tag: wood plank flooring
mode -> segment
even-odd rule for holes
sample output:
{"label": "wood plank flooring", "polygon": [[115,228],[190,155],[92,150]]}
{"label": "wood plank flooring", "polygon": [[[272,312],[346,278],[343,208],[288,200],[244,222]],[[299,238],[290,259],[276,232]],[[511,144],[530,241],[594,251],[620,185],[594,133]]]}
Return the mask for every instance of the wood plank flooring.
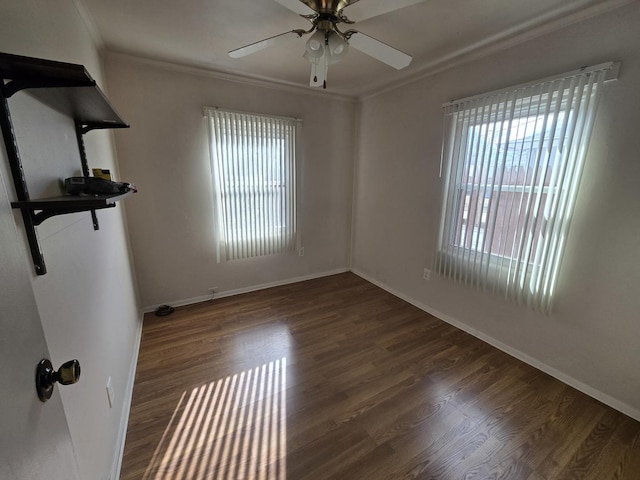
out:
{"label": "wood plank flooring", "polygon": [[526,480],[574,479],[597,480],[640,480],[640,423],[414,307],[350,273],[338,275],[183,307],[168,317],[146,316],[121,475],[126,480],[262,479],[271,480],[519,479]]}

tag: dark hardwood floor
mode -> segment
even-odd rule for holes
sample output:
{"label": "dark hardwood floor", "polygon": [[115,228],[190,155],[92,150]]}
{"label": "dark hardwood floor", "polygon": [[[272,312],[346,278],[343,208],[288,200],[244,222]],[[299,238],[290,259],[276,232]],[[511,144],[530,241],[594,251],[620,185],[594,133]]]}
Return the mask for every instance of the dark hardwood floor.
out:
{"label": "dark hardwood floor", "polygon": [[578,479],[601,480],[640,479],[640,423],[414,307],[350,273],[338,275],[217,300],[182,308],[166,318],[146,315],[122,470],[122,479],[167,480],[217,479],[301,480],[306,479],[366,480],[399,479],[516,479],[529,480]]}

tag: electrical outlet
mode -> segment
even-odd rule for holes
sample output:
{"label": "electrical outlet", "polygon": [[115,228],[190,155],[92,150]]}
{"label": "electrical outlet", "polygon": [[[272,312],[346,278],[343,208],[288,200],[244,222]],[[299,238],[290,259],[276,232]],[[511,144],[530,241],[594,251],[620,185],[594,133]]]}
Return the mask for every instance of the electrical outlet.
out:
{"label": "electrical outlet", "polygon": [[304,247],[300,247],[302,248],[299,248],[298,253],[300,257],[303,257],[304,255]]}
{"label": "electrical outlet", "polygon": [[107,383],[106,388],[109,405],[110,408],[113,408],[114,398],[114,394],[112,382],[112,378],[110,377],[109,376]]}
{"label": "electrical outlet", "polygon": [[430,281],[431,270],[426,268],[424,268],[423,273],[423,279],[428,281],[429,279]]}

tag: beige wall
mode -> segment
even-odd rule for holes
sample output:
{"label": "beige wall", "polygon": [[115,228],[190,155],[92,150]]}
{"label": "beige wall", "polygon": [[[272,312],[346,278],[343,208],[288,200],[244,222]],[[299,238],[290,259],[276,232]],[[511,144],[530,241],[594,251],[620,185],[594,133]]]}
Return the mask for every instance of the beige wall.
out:
{"label": "beige wall", "polygon": [[[640,3],[635,4],[566,28],[561,31],[518,45],[500,54],[477,60],[368,100],[361,104],[356,175],[353,269],[426,308],[630,414],[640,419],[640,254],[638,250],[640,238],[640,160],[640,136],[636,130],[640,122]],[[441,103],[455,99],[568,71],[586,64],[595,64],[610,60],[622,61],[619,81],[607,84],[595,130],[559,282],[555,313],[547,317],[433,275],[431,281],[422,280],[422,269],[432,265],[441,202],[442,180],[438,177],[442,127]]]}
{"label": "beige wall", "polygon": [[[142,305],[150,309],[162,303],[177,304],[207,299],[209,287],[218,287],[222,294],[240,291],[261,285],[348,269],[351,214],[355,105],[346,101],[280,89],[243,84],[111,54],[107,59],[107,71],[112,98],[132,125],[130,130],[116,132],[116,140],[123,178],[139,186],[135,201],[127,205],[127,215],[140,291]],[[213,212],[206,124],[202,112],[202,106],[215,106],[237,110],[296,117],[304,120],[299,140],[302,152],[301,188],[299,194],[302,240],[306,255],[301,257],[295,252],[246,260],[216,263],[213,235]]]}
{"label": "beige wall", "polygon": [[[76,358],[81,362],[82,374],[79,384],[58,389],[67,418],[81,478],[101,480],[110,476],[117,456],[128,399],[125,394],[129,388],[140,321],[135,292],[135,283],[130,262],[122,206],[99,212],[100,230],[94,232],[89,212],[51,218],[37,228],[48,272],[45,276],[35,276],[26,240],[22,244],[25,268],[31,277],[31,282],[52,362],[56,368],[66,360]],[[103,84],[101,59],[89,33],[72,0],[25,0],[17,2],[3,2],[0,17],[0,49],[4,52],[82,64],[99,83]],[[9,100],[31,198],[59,194],[58,180],[81,172],[73,122],[21,91]],[[106,167],[118,171],[112,135],[109,131],[94,131],[85,136],[90,167]],[[105,388],[110,375],[116,396],[113,408],[109,407]],[[6,181],[11,182],[3,147],[2,167]],[[23,232],[21,216],[15,215],[18,231]],[[12,184],[6,184],[12,200],[15,194]],[[24,455],[37,455],[36,451]]]}

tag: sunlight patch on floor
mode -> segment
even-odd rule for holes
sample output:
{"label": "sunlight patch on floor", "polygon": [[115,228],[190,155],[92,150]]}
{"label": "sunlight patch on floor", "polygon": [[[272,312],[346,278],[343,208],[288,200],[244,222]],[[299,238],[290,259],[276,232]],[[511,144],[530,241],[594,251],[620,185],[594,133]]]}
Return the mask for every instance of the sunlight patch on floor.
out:
{"label": "sunlight patch on floor", "polygon": [[187,480],[206,479],[229,480],[246,479],[269,480],[286,480],[286,357],[279,359],[198,387],[183,393],[142,480]]}

